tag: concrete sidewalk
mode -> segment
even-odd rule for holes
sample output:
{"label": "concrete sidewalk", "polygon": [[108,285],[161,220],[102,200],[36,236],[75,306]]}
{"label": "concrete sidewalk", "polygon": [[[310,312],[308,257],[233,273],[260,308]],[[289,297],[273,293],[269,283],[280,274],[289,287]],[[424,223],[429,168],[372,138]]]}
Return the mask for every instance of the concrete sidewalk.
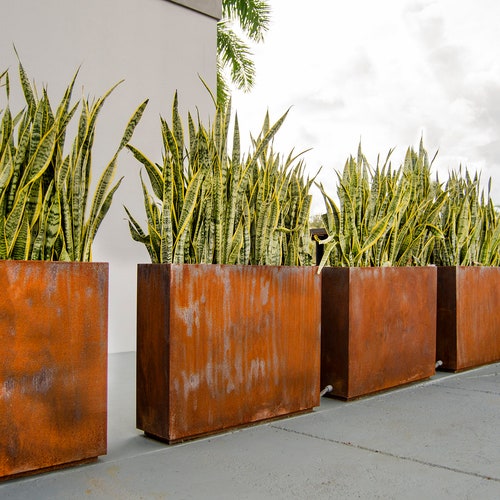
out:
{"label": "concrete sidewalk", "polygon": [[110,355],[109,418],[108,454],[95,464],[35,476],[0,484],[0,499],[247,499],[342,499],[346,498],[421,499],[500,499],[500,363],[458,374],[439,373],[429,381],[348,403],[322,398],[321,407],[312,413],[217,436],[172,446],[165,445],[146,438],[135,427],[135,353]]}

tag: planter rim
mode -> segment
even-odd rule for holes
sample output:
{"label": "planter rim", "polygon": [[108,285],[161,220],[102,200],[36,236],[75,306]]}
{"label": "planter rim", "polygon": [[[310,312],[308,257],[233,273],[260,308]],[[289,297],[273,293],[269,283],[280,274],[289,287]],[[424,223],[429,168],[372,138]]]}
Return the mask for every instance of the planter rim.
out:
{"label": "planter rim", "polygon": [[[436,268],[440,266],[438,266],[431,264],[423,266],[324,266],[323,269],[413,269],[432,268]],[[452,267],[457,267],[455,266],[449,266]],[[481,266],[476,266],[479,267]]]}
{"label": "planter rim", "polygon": [[287,269],[293,268],[296,269],[313,269],[317,270],[318,266],[314,265],[315,266],[299,266],[277,265],[270,265],[248,264],[227,264],[187,263],[178,264],[174,263],[138,263],[138,266],[163,266],[180,267],[184,266],[195,267],[222,267],[243,269],[246,268],[253,268],[260,267],[258,268],[280,269],[280,268]]}
{"label": "planter rim", "polygon": [[40,260],[29,260],[7,259],[0,259],[0,263],[23,263],[44,264],[67,265],[76,264],[81,265],[85,264],[100,265],[109,265],[109,262],[105,261],[62,261]]}
{"label": "planter rim", "polygon": [[449,266],[437,266],[438,268],[457,269],[467,269],[471,268],[478,269],[484,269],[491,268],[495,269],[500,267],[500,266],[474,265],[451,265]]}

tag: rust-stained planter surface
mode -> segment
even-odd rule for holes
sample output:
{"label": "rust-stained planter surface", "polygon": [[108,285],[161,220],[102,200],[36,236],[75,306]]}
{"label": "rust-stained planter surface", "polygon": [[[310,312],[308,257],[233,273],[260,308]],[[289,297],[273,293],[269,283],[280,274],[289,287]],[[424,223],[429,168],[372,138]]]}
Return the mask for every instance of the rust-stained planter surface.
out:
{"label": "rust-stained planter surface", "polygon": [[331,268],[325,267],[322,271],[322,297],[321,386],[332,385],[334,391],[329,395],[347,400],[430,377],[435,373],[436,289],[436,267],[387,267]]}
{"label": "rust-stained planter surface", "polygon": [[500,361],[500,267],[464,266],[438,268],[437,327],[437,359],[443,362],[441,369],[453,371],[458,371]]}
{"label": "rust-stained planter surface", "polygon": [[314,267],[196,265],[139,264],[138,269],[137,359],[137,427],[151,436],[171,443],[290,414],[307,411],[319,405],[320,289],[321,278]]}
{"label": "rust-stained planter surface", "polygon": [[0,480],[94,460],[106,452],[107,398],[107,337],[108,263],[75,263],[28,261],[0,261],[0,441]]}

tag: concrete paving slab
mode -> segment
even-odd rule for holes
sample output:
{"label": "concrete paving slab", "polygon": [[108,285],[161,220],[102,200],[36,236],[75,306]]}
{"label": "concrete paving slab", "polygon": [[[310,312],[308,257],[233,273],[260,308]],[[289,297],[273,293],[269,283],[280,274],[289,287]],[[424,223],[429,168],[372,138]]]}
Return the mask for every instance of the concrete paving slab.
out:
{"label": "concrete paving slab", "polygon": [[40,500],[51,499],[258,499],[378,499],[500,499],[500,437],[495,425],[498,420],[500,400],[496,373],[500,371],[500,364],[458,374],[439,374],[430,382],[392,391],[349,403],[323,398],[321,405],[314,413],[174,446],[170,446],[145,438],[135,427],[135,355],[129,353],[110,356],[109,423],[109,453],[95,464],[59,471],[0,484],[0,499]]}
{"label": "concrete paving slab", "polygon": [[198,441],[135,457],[52,474],[0,490],[2,498],[22,498],[29,500],[44,498],[63,499],[108,498],[127,499],[263,499],[400,498],[411,499],[434,498],[498,498],[499,483],[434,466],[293,433],[266,425],[258,428],[241,431],[208,440]]}
{"label": "concrete paving slab", "polygon": [[[453,377],[440,379],[436,383],[421,384],[337,406],[330,411],[318,413],[308,418],[281,422],[280,428],[319,438],[397,457],[436,465],[469,474],[500,481],[500,397],[496,392],[480,389],[491,385],[492,367]],[[468,383],[475,387],[467,389]]]}
{"label": "concrete paving slab", "polygon": [[443,380],[440,385],[443,387],[451,387],[459,389],[477,391],[500,395],[500,364],[494,364],[492,365],[484,366],[477,369],[462,372],[455,374],[451,374]]}

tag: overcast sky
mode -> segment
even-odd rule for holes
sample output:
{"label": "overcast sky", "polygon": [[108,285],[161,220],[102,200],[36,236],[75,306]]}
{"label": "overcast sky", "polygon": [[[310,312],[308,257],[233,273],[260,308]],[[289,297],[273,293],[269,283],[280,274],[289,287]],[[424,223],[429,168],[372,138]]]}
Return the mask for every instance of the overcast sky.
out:
{"label": "overcast sky", "polygon": [[[298,151],[314,148],[304,156],[309,172],[313,173],[323,166],[319,179],[334,190],[334,169],[341,169],[350,154],[355,154],[360,141],[370,164],[375,165],[378,153],[384,156],[394,146],[393,164],[399,165],[408,146],[417,147],[421,136],[430,155],[439,150],[434,171],[439,170],[440,179],[445,180],[448,170],[462,165],[481,171],[484,184],[492,176],[494,202],[500,205],[500,30],[500,3],[496,0],[385,0],[377,3],[372,0],[353,0],[346,2],[331,0],[271,0],[272,22],[264,44],[253,46],[258,82],[251,94],[233,93],[233,106],[237,110],[242,133],[258,132],[267,109],[274,121],[291,105],[291,111],[279,133],[276,145],[285,154],[293,147]],[[322,198],[316,192],[313,213],[320,213],[323,208]]]}

